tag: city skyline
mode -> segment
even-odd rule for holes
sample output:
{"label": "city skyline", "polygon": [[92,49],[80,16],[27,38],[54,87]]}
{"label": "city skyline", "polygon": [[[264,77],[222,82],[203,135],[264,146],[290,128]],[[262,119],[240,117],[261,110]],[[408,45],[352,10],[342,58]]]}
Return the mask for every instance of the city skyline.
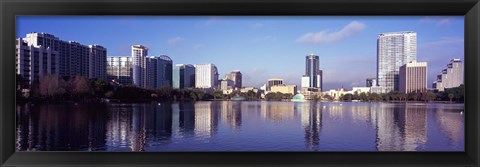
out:
{"label": "city skyline", "polygon": [[[258,17],[202,17],[198,16],[178,17],[73,17],[53,17],[23,16],[17,18],[17,37],[22,37],[29,32],[44,32],[52,34],[66,41],[73,40],[81,43],[98,44],[108,49],[108,56],[126,56],[131,55],[130,47],[135,44],[141,44],[149,48],[149,56],[155,56],[166,55],[171,57],[174,64],[199,64],[212,63],[218,66],[219,74],[225,74],[234,70],[242,70],[243,78],[243,85],[258,87],[264,84],[271,78],[283,78],[286,85],[294,84],[300,87],[301,77],[304,72],[304,56],[310,53],[318,54],[320,61],[320,67],[324,72],[324,91],[341,87],[365,86],[365,79],[375,77],[376,73],[376,37],[381,33],[399,31],[417,31],[417,61],[425,61],[429,63],[427,84],[429,88],[438,74],[451,59],[458,58],[463,59],[463,17],[409,17],[402,16],[386,17],[326,17],[322,16],[314,17]],[[95,24],[95,27],[85,27],[88,23]],[[64,28],[55,28],[57,24],[62,24]]]}

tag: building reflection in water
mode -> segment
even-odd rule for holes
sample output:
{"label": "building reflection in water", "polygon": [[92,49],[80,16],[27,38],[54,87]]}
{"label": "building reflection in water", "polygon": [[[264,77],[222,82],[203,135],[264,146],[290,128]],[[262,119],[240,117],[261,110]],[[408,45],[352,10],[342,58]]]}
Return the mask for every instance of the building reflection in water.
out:
{"label": "building reflection in water", "polygon": [[172,130],[172,107],[170,103],[166,103],[162,105],[143,104],[121,105],[113,105],[110,109],[110,118],[107,124],[108,130],[106,139],[108,148],[117,148],[113,150],[121,151],[128,147],[132,151],[146,151],[146,144],[154,145],[156,143],[167,143],[171,142]]}
{"label": "building reflection in water", "polygon": [[418,147],[426,143],[427,139],[427,109],[425,104],[412,105],[414,104],[406,105],[405,103],[395,104],[382,103],[372,108],[375,112],[376,116],[375,116],[377,132],[376,146],[378,151],[416,151]]}
{"label": "building reflection in water", "polygon": [[33,107],[28,104],[17,106],[17,138],[16,147],[18,151],[48,151],[53,150],[58,151],[81,150],[86,151],[105,150],[105,138],[106,126],[102,123],[105,118],[104,112],[95,112],[96,108],[106,110],[106,107],[102,105],[87,105],[83,106],[69,105],[42,105]]}
{"label": "building reflection in water", "polygon": [[[255,147],[258,151],[267,150],[275,150],[276,142],[291,143],[281,147],[292,150],[317,150],[334,148],[331,143],[340,144],[344,141],[348,148],[385,151],[448,150],[463,150],[464,128],[464,116],[459,112],[464,109],[463,105],[447,104],[399,103],[353,103],[295,102],[206,101],[188,102],[134,104],[117,104],[79,105],[69,104],[17,105],[16,147],[18,151],[33,151],[37,150],[48,151],[96,151],[100,150],[115,151],[155,151],[183,149],[188,150],[190,146],[208,150],[211,149],[220,151],[231,149],[227,143],[236,143],[237,147],[242,145]],[[264,139],[256,139],[259,133],[263,134],[278,130]],[[355,143],[368,144],[356,148]],[[235,137],[226,136],[231,134],[235,132]],[[256,128],[257,124],[266,128]],[[350,142],[349,137],[356,141]],[[355,133],[363,135],[354,136]],[[252,140],[241,140],[245,138]],[[279,140],[269,140],[271,138]]]}
{"label": "building reflection in water", "polygon": [[239,130],[241,126],[242,122],[242,109],[246,106],[242,106],[242,102],[240,101],[221,101],[223,102],[219,102],[220,106],[216,111],[220,114],[220,116],[222,124],[225,124],[229,127],[236,130]]}
{"label": "building reflection in water", "polygon": [[464,115],[459,113],[464,111],[461,111],[456,110],[449,108],[440,106],[439,108],[438,106],[434,108],[436,108],[436,112],[434,114],[435,121],[439,127],[441,132],[453,143],[464,142]]}
{"label": "building reflection in water", "polygon": [[273,102],[269,103],[265,103],[266,105],[265,110],[265,115],[268,120],[271,120],[276,123],[281,123],[281,122],[290,120],[294,119],[295,114],[294,109],[294,105],[288,102]]}
{"label": "building reflection in water", "polygon": [[320,138],[320,133],[322,126],[322,110],[321,103],[318,103],[312,102],[310,103],[295,103],[295,113],[300,113],[300,118],[301,124],[304,129],[305,133],[304,137],[305,139],[305,145],[307,150],[315,150],[315,151],[319,150]]}
{"label": "building reflection in water", "polygon": [[215,131],[218,124],[218,117],[217,113],[213,109],[212,102],[210,101],[201,101],[199,102],[195,102],[194,106],[195,110],[195,136],[197,139],[204,140],[211,138]]}

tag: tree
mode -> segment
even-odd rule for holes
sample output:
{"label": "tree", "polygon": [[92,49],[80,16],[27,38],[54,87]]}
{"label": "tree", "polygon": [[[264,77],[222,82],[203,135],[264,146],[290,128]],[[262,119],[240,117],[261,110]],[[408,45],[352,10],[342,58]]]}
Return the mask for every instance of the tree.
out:
{"label": "tree", "polygon": [[361,92],[359,96],[359,99],[363,101],[368,101],[367,96],[365,92]]}
{"label": "tree", "polygon": [[215,91],[213,94],[214,99],[223,99],[224,96],[223,91]]}
{"label": "tree", "polygon": [[75,76],[73,79],[73,93],[78,96],[81,97],[86,95],[90,92],[90,88],[88,83],[88,79],[86,77],[80,76]]}
{"label": "tree", "polygon": [[347,94],[345,94],[340,97],[341,100],[346,101],[352,101],[352,100],[354,96],[355,95],[353,95],[349,93]]}
{"label": "tree", "polygon": [[452,101],[452,99],[456,96],[452,93],[450,93],[449,92],[448,97],[450,100],[451,103]]}

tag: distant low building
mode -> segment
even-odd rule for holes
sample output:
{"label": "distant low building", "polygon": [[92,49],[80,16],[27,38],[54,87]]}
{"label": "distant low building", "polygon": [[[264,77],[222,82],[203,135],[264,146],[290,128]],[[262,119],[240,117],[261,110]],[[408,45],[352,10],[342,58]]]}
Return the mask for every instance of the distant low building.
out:
{"label": "distant low building", "polygon": [[353,93],[351,94],[355,94],[356,91],[358,94],[363,93],[370,93],[371,89],[371,87],[353,87],[351,92]]}
{"label": "distant low building", "polygon": [[295,85],[276,85],[269,88],[271,89],[270,92],[278,92],[286,94],[290,94],[295,95],[297,91],[297,86]]}
{"label": "distant low building", "polygon": [[352,92],[347,90],[343,88],[339,88],[341,89],[332,89],[328,91],[324,92],[323,93],[330,96],[331,97],[335,100],[340,100],[340,96],[341,97],[346,94],[352,94]]}

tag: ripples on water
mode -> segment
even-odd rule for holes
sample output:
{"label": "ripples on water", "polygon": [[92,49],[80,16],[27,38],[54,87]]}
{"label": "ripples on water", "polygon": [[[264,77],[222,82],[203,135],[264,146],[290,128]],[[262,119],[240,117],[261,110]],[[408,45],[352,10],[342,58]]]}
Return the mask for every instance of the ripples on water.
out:
{"label": "ripples on water", "polygon": [[202,101],[202,102],[134,104],[58,105],[53,104],[17,106],[17,139],[16,146],[18,151],[64,151],[68,150],[79,151],[464,151],[464,114],[459,113],[464,110],[464,104],[416,103],[377,103],[323,102],[316,103],[304,102],[214,101]]}

